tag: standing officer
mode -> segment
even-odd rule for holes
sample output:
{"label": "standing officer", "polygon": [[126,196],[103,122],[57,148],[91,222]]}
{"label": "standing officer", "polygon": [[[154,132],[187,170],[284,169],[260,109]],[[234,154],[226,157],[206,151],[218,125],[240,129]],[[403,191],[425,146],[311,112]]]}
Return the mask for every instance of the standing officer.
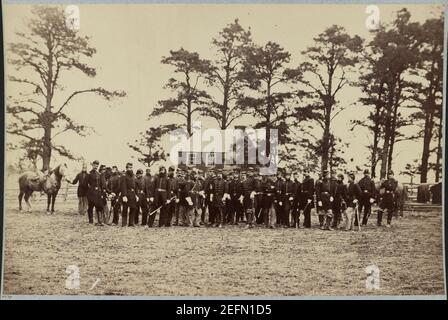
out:
{"label": "standing officer", "polygon": [[88,206],[88,200],[87,196],[88,192],[88,181],[87,164],[83,163],[81,172],[77,174],[75,178],[71,183],[74,184],[78,183],[77,193],[78,199],[78,212],[81,216],[82,215],[86,214]]}
{"label": "standing officer", "polygon": [[239,220],[242,218],[243,212],[242,200],[243,196],[243,189],[242,185],[239,180],[239,176],[236,170],[233,175],[233,179],[228,182],[228,192],[230,195],[230,199],[228,202],[229,214],[228,219],[228,223],[231,224],[238,225]]}
{"label": "standing officer", "polygon": [[[168,192],[168,195],[169,199],[178,198],[178,178],[176,177],[175,170],[176,170],[174,166],[170,166],[168,170],[169,194]],[[171,227],[171,223],[177,207],[177,202],[175,201],[170,201],[167,205],[167,214],[165,226],[167,227]]]}
{"label": "standing officer", "polygon": [[101,180],[105,182],[105,187],[102,192],[103,208],[102,222],[105,224],[109,224],[110,216],[109,208],[108,203],[108,195],[111,191],[109,189],[109,182],[108,182],[110,175],[110,170],[108,173],[107,168],[105,165],[100,165],[99,171],[101,179]]}
{"label": "standing officer", "polygon": [[[358,183],[355,182],[355,177],[354,173],[350,173],[348,176],[347,197],[346,195],[347,203],[347,208],[344,212],[345,220],[345,231],[352,230],[353,224],[353,216],[356,210],[358,210],[358,203],[362,193]],[[355,217],[357,219],[356,214]]]}
{"label": "standing officer", "polygon": [[228,187],[226,182],[223,178],[222,170],[218,169],[217,172],[216,178],[213,182],[213,189],[212,206],[214,209],[216,215],[215,218],[215,227],[223,228],[221,227],[224,222],[224,214],[225,206],[224,202],[230,198],[228,192]]}
{"label": "standing officer", "polygon": [[153,192],[153,183],[154,183],[153,179],[151,175],[151,170],[148,168],[144,177],[145,192],[146,198],[146,211],[143,212],[142,219],[142,225],[147,225],[152,227],[154,222],[155,214],[149,216],[148,212],[152,211],[153,207],[153,200],[154,200],[152,192]]}
{"label": "standing officer", "polygon": [[300,228],[299,220],[300,210],[300,198],[302,190],[302,186],[299,180],[299,174],[295,171],[292,175],[291,179],[292,179],[294,185],[293,198],[291,211],[293,226],[295,228]]}
{"label": "standing officer", "polygon": [[[371,213],[371,206],[374,202],[374,199],[376,195],[376,190],[374,182],[370,177],[368,168],[364,172],[364,176],[358,183],[361,189],[362,193],[359,205],[359,213],[361,213],[364,207],[364,213],[362,223],[362,225],[366,225],[369,217]],[[355,220],[355,226],[358,226],[358,221]]]}
{"label": "standing officer", "polygon": [[388,173],[387,180],[383,181],[379,189],[384,189],[384,192],[380,206],[380,210],[377,217],[377,225],[380,226],[382,225],[382,221],[383,211],[386,210],[387,212],[387,223],[386,227],[390,228],[393,215],[396,209],[396,191],[398,184],[397,180],[394,179],[394,173],[391,169]]}
{"label": "standing officer", "polygon": [[333,218],[332,205],[334,198],[332,183],[329,177],[329,171],[325,170],[322,175],[322,179],[316,183],[316,194],[318,203],[319,213],[318,212],[319,218],[319,222],[321,230],[333,230],[331,227],[331,223]]}
{"label": "standing officer", "polygon": [[112,224],[114,225],[118,225],[119,221],[119,217],[121,210],[121,203],[120,199],[121,189],[120,183],[121,179],[121,175],[119,171],[118,170],[117,166],[113,166],[112,169],[112,174],[109,180],[109,188],[111,192],[112,199],[111,204],[111,209],[113,213],[113,217]]}
{"label": "standing officer", "polygon": [[264,193],[263,181],[262,176],[258,173],[254,173],[254,186],[255,190],[254,205],[256,224],[262,224],[264,216],[263,213],[263,191]]}
{"label": "standing officer", "polygon": [[139,220],[140,210],[142,213],[142,225],[146,225],[147,223],[147,218],[145,219],[144,220],[145,212],[147,216],[148,211],[147,202],[146,185],[145,180],[143,176],[143,171],[142,169],[138,169],[136,173],[135,183],[136,191],[138,199],[137,204],[135,217],[134,221],[136,225],[138,224]]}
{"label": "standing officer", "polygon": [[276,176],[264,176],[262,181],[263,185],[263,214],[265,226],[267,228],[272,228],[272,229],[276,227],[277,213],[276,215],[275,205],[277,193],[276,186],[277,185]]}
{"label": "standing officer", "polygon": [[202,209],[205,196],[204,189],[201,179],[197,176],[196,171],[193,170],[190,175],[190,179],[192,184],[192,187],[190,191],[191,198],[193,205],[193,213],[192,211],[193,216],[192,218],[194,227],[200,227],[203,218],[203,214]]}
{"label": "standing officer", "polygon": [[210,170],[206,178],[205,183],[205,189],[206,201],[205,201],[208,212],[208,222],[209,226],[211,226],[215,223],[215,219],[216,213],[214,208],[212,204],[214,192],[214,185],[213,183],[215,179],[215,172],[214,172]]}
{"label": "standing officer", "polygon": [[242,203],[243,211],[246,216],[246,224],[247,222],[246,228],[253,228],[255,223],[255,209],[254,205],[255,193],[255,180],[251,171],[248,171],[248,178],[245,172],[242,173],[241,181],[242,187]]}
{"label": "standing officer", "polygon": [[[168,219],[167,205],[171,203],[171,201],[168,197],[170,193],[169,187],[170,185],[169,180],[166,174],[166,170],[164,166],[159,166],[159,173],[154,182],[154,190],[152,194],[154,194],[154,202],[155,208],[160,208],[159,221],[159,227],[163,227],[170,223]],[[157,213],[153,213],[154,215]]]}
{"label": "standing officer", "polygon": [[[315,185],[314,179],[310,177],[309,169],[304,169],[304,178],[301,185],[301,189],[299,201],[299,209],[303,212],[304,220],[303,226],[306,228],[311,228],[311,210],[315,205],[314,201]],[[300,225],[300,212],[299,210],[298,219],[298,225]]]}
{"label": "standing officer", "polygon": [[336,185],[334,193],[333,210],[334,216],[332,228],[336,229],[338,227],[342,217],[342,212],[344,212],[347,208],[347,201],[346,203],[347,195],[347,187],[344,183],[344,175],[342,174],[338,174],[337,177]]}
{"label": "standing officer", "polygon": [[[128,222],[128,226],[133,227],[135,226],[135,218],[137,207],[137,203],[139,199],[136,193],[136,183],[133,171],[133,167],[132,163],[126,163],[126,173],[122,176],[120,184],[121,188],[121,193],[123,206],[122,211],[122,226],[124,227]],[[128,213],[128,208],[129,210],[129,216]]]}
{"label": "standing officer", "polygon": [[92,164],[92,169],[89,174],[88,179],[88,211],[87,209],[88,215],[89,223],[93,224],[93,209],[95,208],[96,213],[97,217],[97,223],[99,226],[103,226],[103,221],[102,217],[103,213],[103,201],[102,194],[105,187],[105,181],[101,177],[101,176],[97,170],[98,169],[99,161],[95,160]]}
{"label": "standing officer", "polygon": [[285,179],[283,183],[282,190],[281,195],[282,193],[283,211],[283,219],[284,227],[289,228],[287,227],[291,227],[291,225],[290,220],[291,222],[290,215],[292,212],[293,216],[293,220],[295,225],[294,216],[292,210],[294,202],[295,189],[296,189],[295,183],[291,179],[291,174],[289,170],[285,170]]}
{"label": "standing officer", "polygon": [[276,226],[277,224],[283,227],[286,225],[285,216],[285,210],[283,200],[283,196],[282,192],[284,184],[284,182],[282,174],[280,170],[278,170],[277,176],[274,178],[275,182],[276,196],[275,194],[274,206],[276,214]]}

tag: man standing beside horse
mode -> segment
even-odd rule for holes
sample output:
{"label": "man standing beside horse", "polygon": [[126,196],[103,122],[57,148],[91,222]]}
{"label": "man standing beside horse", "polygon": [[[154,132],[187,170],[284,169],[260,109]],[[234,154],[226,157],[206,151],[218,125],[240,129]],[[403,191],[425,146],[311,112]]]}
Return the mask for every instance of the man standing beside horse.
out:
{"label": "man standing beside horse", "polygon": [[87,172],[87,165],[85,162],[82,167],[82,171],[76,175],[75,179],[70,183],[75,184],[79,183],[78,184],[77,192],[78,200],[78,213],[81,215],[85,215],[87,211],[88,205],[88,197],[87,199],[88,191],[88,178],[89,174]]}

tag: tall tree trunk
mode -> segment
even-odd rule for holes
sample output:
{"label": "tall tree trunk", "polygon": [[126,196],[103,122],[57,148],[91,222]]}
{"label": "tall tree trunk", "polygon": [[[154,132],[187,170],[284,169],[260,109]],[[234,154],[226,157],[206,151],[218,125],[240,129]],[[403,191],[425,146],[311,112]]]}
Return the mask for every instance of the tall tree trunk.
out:
{"label": "tall tree trunk", "polygon": [[443,119],[442,112],[441,112],[439,121],[438,130],[438,141],[437,154],[436,161],[435,178],[435,182],[439,182],[440,179],[442,174],[442,167],[441,163],[442,153],[442,137],[443,131],[442,133],[443,123]]}
{"label": "tall tree trunk", "polygon": [[331,106],[328,101],[325,108],[326,110],[324,122],[324,129],[322,143],[322,166],[321,171],[323,174],[323,171],[328,170],[329,154],[330,144],[329,146],[330,140],[330,136],[331,114],[331,110],[332,106]]}
{"label": "tall tree trunk", "polygon": [[423,142],[423,148],[421,162],[421,166],[420,183],[427,183],[427,178],[429,167],[430,148],[430,144],[432,139],[433,127],[433,115],[429,112],[427,112],[426,115],[425,120],[425,124]]}
{"label": "tall tree trunk", "polygon": [[377,161],[378,151],[379,142],[380,130],[380,124],[378,118],[379,120],[380,112],[380,106],[376,107],[374,132],[372,149],[371,158],[371,174],[372,178],[376,178],[376,167],[378,160]]}

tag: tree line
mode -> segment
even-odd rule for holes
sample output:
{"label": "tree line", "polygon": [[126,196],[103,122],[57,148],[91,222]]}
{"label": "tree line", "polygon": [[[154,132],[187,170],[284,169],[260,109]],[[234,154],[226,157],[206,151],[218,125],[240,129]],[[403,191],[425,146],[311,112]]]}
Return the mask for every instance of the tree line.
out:
{"label": "tree line", "polygon": [[[291,65],[291,53],[273,40],[260,45],[252,39],[251,29],[246,29],[236,20],[225,26],[211,41],[213,59],[205,59],[198,53],[181,48],[170,51],[160,62],[172,68],[173,74],[164,86],[168,97],[150,108],[149,120],[159,120],[165,113],[177,114],[183,121],[153,126],[141,134],[141,139],[128,145],[139,155],[138,160],[150,166],[168,155],[161,145],[161,138],[174,128],[183,127],[190,136],[193,132],[193,120],[200,117],[213,119],[220,129],[230,128],[242,116],[253,116],[255,128],[279,129],[280,159],[296,167],[305,166],[318,170],[330,170],[347,164],[349,145],[333,132],[334,120],[348,107],[339,102],[342,92],[355,85],[362,92],[355,107],[368,111],[368,117],[362,120],[351,120],[350,130],[367,129],[370,137],[368,166],[374,176],[384,178],[393,165],[394,151],[399,142],[413,140],[421,141],[421,159],[407,165],[404,174],[419,173],[421,182],[427,182],[429,170],[434,170],[437,182],[441,177],[442,140],[443,30],[443,17],[430,18],[423,23],[413,22],[409,11],[404,8],[396,12],[394,20],[374,30],[370,41],[348,33],[343,26],[331,25],[313,38],[313,44],[300,53],[305,60],[298,65]],[[33,18],[27,22],[28,33],[18,32],[16,42],[8,44],[8,63],[16,69],[16,74],[8,75],[8,80],[24,86],[19,96],[7,96],[7,133],[21,137],[18,143],[9,143],[7,148],[25,150],[24,157],[33,160],[42,159],[44,170],[49,168],[53,151],[71,159],[78,159],[66,146],[56,145],[54,137],[70,132],[86,136],[92,129],[75,121],[67,115],[66,110],[78,95],[93,93],[107,100],[126,97],[126,92],[96,87],[66,93],[61,83],[61,76],[68,72],[78,72],[93,79],[97,70],[84,61],[97,52],[90,44],[90,38],[79,35],[78,31],[67,27],[62,7],[37,6],[32,9]],[[55,94],[65,94],[65,98],[57,105]],[[298,150],[304,155],[300,160],[292,156]],[[409,128],[420,128],[409,135]]]}

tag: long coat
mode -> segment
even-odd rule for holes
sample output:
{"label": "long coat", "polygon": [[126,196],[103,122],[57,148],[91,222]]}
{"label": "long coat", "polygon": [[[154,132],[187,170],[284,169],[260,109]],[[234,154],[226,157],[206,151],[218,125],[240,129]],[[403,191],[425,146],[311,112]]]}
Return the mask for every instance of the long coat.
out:
{"label": "long coat", "polygon": [[133,174],[125,173],[122,177],[120,182],[121,188],[121,195],[122,197],[126,196],[127,200],[127,205],[131,208],[135,208],[137,207],[136,194],[136,186],[135,179]]}
{"label": "long coat", "polygon": [[91,170],[88,176],[88,192],[87,196],[89,201],[93,203],[97,208],[102,208],[103,206],[103,193],[106,188],[106,181],[104,180],[104,176],[100,175],[97,170]]}

